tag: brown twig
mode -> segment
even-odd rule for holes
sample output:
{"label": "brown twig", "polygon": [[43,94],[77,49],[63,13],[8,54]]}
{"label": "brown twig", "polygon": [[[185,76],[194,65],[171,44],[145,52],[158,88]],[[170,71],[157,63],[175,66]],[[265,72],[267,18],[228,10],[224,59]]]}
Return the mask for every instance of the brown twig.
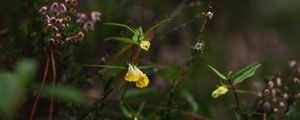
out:
{"label": "brown twig", "polygon": [[55,87],[56,77],[56,67],[55,65],[54,52],[52,47],[50,52],[51,52],[52,71],[53,74],[52,79],[52,91],[51,96],[50,107],[49,111],[48,120],[52,120],[53,113],[54,109],[54,100],[53,96]]}
{"label": "brown twig", "polygon": [[119,51],[118,52],[118,53],[112,57],[112,58],[108,60],[106,64],[111,64],[115,59],[116,61],[116,57],[117,58],[120,56],[132,47],[132,45],[128,45],[124,47]]}
{"label": "brown twig", "polygon": [[[166,111],[163,116],[165,120],[168,119],[168,115],[170,111],[171,113],[170,109],[169,109],[172,103],[172,102],[174,95],[175,90],[179,84],[181,82],[188,72],[187,72],[190,65],[194,62],[193,53],[192,53],[189,58],[186,65],[185,66],[182,72],[181,71],[181,76],[180,76],[176,79],[174,79],[170,94],[167,101]],[[209,20],[208,16],[204,15],[204,19],[201,25],[197,39],[197,42],[202,42],[202,37],[207,24],[208,18]],[[212,0],[209,0],[208,7],[208,11],[212,11]]]}
{"label": "brown twig", "polygon": [[48,55],[47,58],[47,60],[46,60],[44,72],[42,82],[38,91],[38,93],[35,99],[31,112],[29,119],[29,120],[33,120],[34,115],[36,110],[37,104],[39,100],[40,96],[41,90],[43,87],[47,77],[49,66],[50,59]]}

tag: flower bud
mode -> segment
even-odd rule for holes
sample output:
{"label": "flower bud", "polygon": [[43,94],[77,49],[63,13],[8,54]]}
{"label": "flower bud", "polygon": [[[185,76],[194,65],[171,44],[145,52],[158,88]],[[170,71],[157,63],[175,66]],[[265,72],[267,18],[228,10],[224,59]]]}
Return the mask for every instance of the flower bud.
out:
{"label": "flower bud", "polygon": [[274,85],[274,82],[272,80],[268,82],[268,85],[271,89]]}
{"label": "flower bud", "polygon": [[270,90],[269,89],[265,89],[264,91],[264,95],[269,95],[270,94]]}
{"label": "flower bud", "polygon": [[93,11],[92,13],[91,11],[91,18],[93,22],[99,21],[101,18],[100,19],[101,13],[97,11]]}
{"label": "flower bud", "polygon": [[206,13],[206,16],[210,19],[212,19],[213,15],[214,15],[213,12],[210,11]]}
{"label": "flower bud", "polygon": [[285,107],[285,104],[282,100],[279,104],[280,107]]}
{"label": "flower bud", "polygon": [[223,85],[224,86],[220,86],[215,90],[213,91],[212,96],[214,98],[216,98],[227,93],[229,91],[227,87]]}
{"label": "flower bud", "polygon": [[44,6],[38,11],[43,15],[45,15],[47,13],[48,9],[46,6]]}
{"label": "flower bud", "polygon": [[282,79],[278,77],[276,79],[276,84],[277,86],[281,86],[282,84]]}

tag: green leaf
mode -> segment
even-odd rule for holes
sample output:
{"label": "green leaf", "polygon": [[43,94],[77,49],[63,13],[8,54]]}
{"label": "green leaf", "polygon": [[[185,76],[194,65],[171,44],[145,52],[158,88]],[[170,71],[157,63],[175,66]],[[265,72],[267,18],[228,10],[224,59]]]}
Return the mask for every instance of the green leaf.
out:
{"label": "green leaf", "polygon": [[[53,96],[57,99],[58,99],[62,100],[66,102],[68,102],[83,103],[85,99],[85,96],[83,92],[82,92],[78,89],[74,88],[70,86],[57,85],[54,87]],[[41,96],[44,97],[50,98],[52,95],[52,85],[46,85],[42,91],[41,92]]]}
{"label": "green leaf", "polygon": [[136,114],[138,116],[140,116],[145,104],[145,100],[139,107],[139,108]]}
{"label": "green leaf", "polygon": [[252,92],[244,90],[234,90],[235,92],[245,94],[254,94]]}
{"label": "green leaf", "polygon": [[109,37],[104,40],[106,41],[115,40],[127,43],[132,44],[138,44],[138,42],[133,40],[129,38],[121,37]]}
{"label": "green leaf", "polygon": [[107,65],[82,65],[85,67],[90,67],[103,68],[116,69],[127,69],[127,68],[123,66],[119,66]]}
{"label": "green leaf", "polygon": [[157,28],[163,24],[172,20],[171,18],[164,20],[156,24],[149,29],[143,34],[146,35],[150,32]]}
{"label": "green leaf", "polygon": [[128,26],[124,24],[114,23],[104,23],[105,25],[109,25],[116,26],[123,27],[127,29],[133,33],[134,35],[135,31],[133,29]]}
{"label": "green leaf", "polygon": [[234,84],[238,84],[243,82],[248,78],[254,75],[256,71],[261,65],[262,64],[256,63],[254,64],[253,64],[244,68],[233,75],[233,80]]}
{"label": "green leaf", "polygon": [[207,66],[214,71],[221,79],[225,80],[228,79],[224,76],[226,75],[224,75],[217,70],[213,67],[209,65]]}
{"label": "green leaf", "polygon": [[140,28],[135,29],[134,35],[133,35],[132,39],[135,41],[139,42],[143,40],[144,40],[144,36],[143,32],[142,27],[138,27]]}
{"label": "green leaf", "polygon": [[130,99],[139,97],[143,95],[145,95],[152,92],[156,90],[154,87],[148,87],[150,88],[138,89],[129,89],[123,97],[126,99]]}
{"label": "green leaf", "polygon": [[190,105],[192,108],[192,112],[197,112],[199,108],[198,104],[195,99],[191,92],[185,90],[183,91],[182,92],[183,96],[185,97],[187,101]]}
{"label": "green leaf", "polygon": [[[92,65],[86,64],[82,66],[85,67],[90,67],[101,68],[116,69],[127,69],[127,67],[121,66],[107,65]],[[154,65],[149,65],[147,66],[137,66],[137,68],[142,69],[150,69],[158,66]]]}
{"label": "green leaf", "polygon": [[121,100],[119,105],[120,105],[121,110],[124,115],[129,118],[132,118],[133,116],[133,115],[132,111],[128,109],[125,105],[125,103]]}

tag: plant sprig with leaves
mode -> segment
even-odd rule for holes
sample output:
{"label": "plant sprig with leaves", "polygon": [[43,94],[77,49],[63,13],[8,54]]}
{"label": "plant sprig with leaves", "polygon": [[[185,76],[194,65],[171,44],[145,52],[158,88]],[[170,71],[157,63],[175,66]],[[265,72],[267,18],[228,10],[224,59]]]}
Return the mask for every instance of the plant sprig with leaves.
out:
{"label": "plant sprig with leaves", "polygon": [[[233,74],[233,71],[229,71],[227,75],[226,76],[213,67],[209,65],[207,66],[215,72],[217,76],[221,78],[220,83],[221,85],[217,87],[217,89],[213,91],[212,96],[213,98],[217,98],[225,94],[232,89],[234,96],[237,106],[238,113],[240,114],[242,118],[244,117],[239,100],[235,86],[242,83],[247,79],[253,76],[258,68],[262,65],[258,63],[254,63],[254,64],[248,66],[244,68]],[[228,84],[225,83],[227,82]],[[230,87],[231,89],[229,89]]]}
{"label": "plant sprig with leaves", "polygon": [[114,40],[115,40],[130,44],[137,45],[144,50],[147,51],[150,49],[150,41],[146,39],[146,35],[150,33],[152,31],[156,29],[163,24],[170,21],[172,19],[166,19],[156,24],[149,29],[145,32],[144,33],[142,27],[137,27],[139,28],[134,29],[124,24],[114,23],[105,23],[105,25],[109,25],[123,27],[130,31],[133,35],[132,38],[122,37],[109,37],[105,39],[105,41]]}

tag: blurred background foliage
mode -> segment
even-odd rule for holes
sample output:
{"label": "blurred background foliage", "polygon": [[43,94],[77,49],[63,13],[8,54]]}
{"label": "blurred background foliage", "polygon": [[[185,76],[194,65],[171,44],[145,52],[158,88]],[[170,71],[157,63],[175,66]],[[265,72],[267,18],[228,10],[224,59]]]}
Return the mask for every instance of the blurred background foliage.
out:
{"label": "blurred background foliage", "polygon": [[[240,89],[258,92],[264,88],[264,79],[280,71],[284,75],[288,73],[287,61],[292,60],[299,60],[299,56],[300,6],[300,0],[213,0],[213,7],[214,17],[209,22],[203,38],[206,44],[203,57],[192,66],[188,74],[184,79],[180,88],[182,97],[183,111],[190,111],[214,119],[235,119],[233,98],[229,94],[216,100],[211,97],[211,92],[215,89],[219,79],[208,69],[207,64],[217,67],[220,71],[237,70],[252,63],[259,61],[262,66],[255,76],[246,82]],[[55,97],[57,101],[55,105],[55,117],[60,119],[67,118],[81,119],[77,116],[85,116],[92,112],[91,107],[104,93],[104,85],[98,74],[98,68],[83,67],[84,64],[100,64],[102,57],[108,53],[109,58],[126,45],[122,43],[103,41],[106,37],[126,35],[122,29],[104,25],[102,23],[109,22],[122,23],[135,27],[142,26],[145,30],[160,21],[170,17],[183,0],[79,0],[78,12],[98,11],[102,13],[101,23],[97,23],[94,31],[87,33],[84,42],[61,48],[57,52],[57,79],[59,84],[56,88]],[[53,1],[47,0],[43,1],[23,0],[0,0],[0,7],[0,87],[0,113],[2,118],[9,119],[13,116],[17,119],[27,118],[36,92],[40,84],[46,59],[45,32],[38,9],[44,5]],[[108,100],[104,109],[105,118],[113,119],[124,118],[118,102],[125,100],[136,111],[145,102],[143,117],[151,118],[151,114],[147,114],[159,109],[159,107],[167,98],[171,81],[179,74],[190,53],[190,48],[195,44],[199,29],[203,19],[200,13],[207,9],[207,0],[185,0],[185,3],[170,23],[163,25],[160,32],[154,36],[149,53],[143,52],[137,61],[141,65],[159,65],[161,66],[145,70],[151,80],[148,88],[139,90],[129,84],[120,92],[113,100]],[[43,88],[41,103],[38,104],[37,118],[46,118],[49,101],[49,85]],[[133,47],[126,53],[111,64],[123,67],[137,48]],[[124,71],[116,70],[111,70],[109,76],[113,76],[112,87],[116,89],[118,82],[124,78]],[[248,103],[255,100],[255,94],[241,94],[242,100],[246,108],[250,108],[253,103]],[[171,30],[182,24],[187,24],[175,30]],[[29,58],[35,61],[27,60],[20,60],[24,58]],[[294,112],[295,119],[300,117]],[[193,19],[191,23],[186,22]],[[148,105],[156,105],[157,107]]]}

